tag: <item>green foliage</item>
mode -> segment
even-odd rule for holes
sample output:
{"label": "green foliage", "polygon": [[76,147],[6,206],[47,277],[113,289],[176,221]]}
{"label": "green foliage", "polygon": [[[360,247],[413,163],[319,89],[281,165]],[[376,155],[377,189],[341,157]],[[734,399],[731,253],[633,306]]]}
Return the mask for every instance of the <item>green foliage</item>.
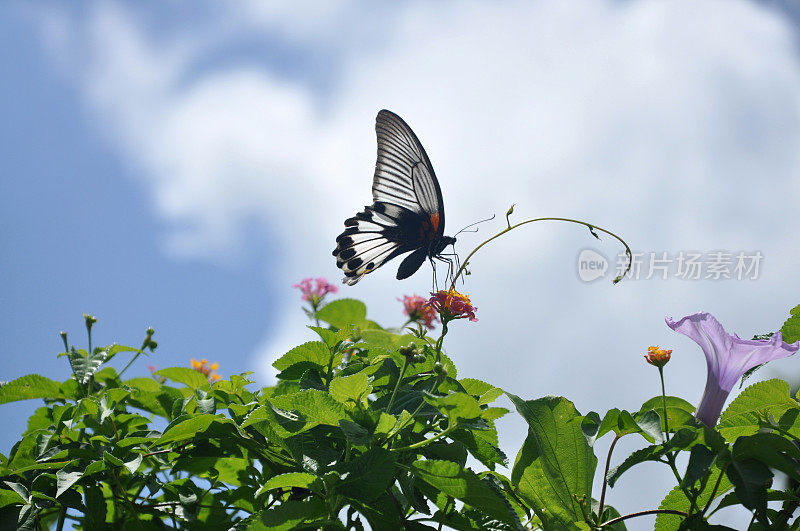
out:
{"label": "green foliage", "polygon": [[784,342],[791,343],[800,340],[800,305],[793,308],[790,312],[790,316],[783,325],[780,330]]}
{"label": "green foliage", "polygon": [[591,500],[592,481],[597,461],[581,430],[581,417],[572,403],[561,397],[548,397],[536,400],[524,401],[515,395],[507,394],[528,424],[529,433],[514,465],[511,482],[517,487],[520,496],[534,511],[546,528],[567,528],[575,522],[584,520],[583,510],[578,500],[582,498]]}
{"label": "green foliage", "polygon": [[[712,529],[715,512],[736,504],[754,512],[753,529],[790,529],[800,498],[800,405],[782,380],[769,380],[749,386],[728,406],[714,429],[695,421],[693,405],[678,397],[649,398],[636,412],[619,409],[582,416],[568,399],[553,396],[529,400],[505,392],[528,426],[528,434],[507,477],[508,457],[500,450],[495,422],[509,411],[493,404],[505,391],[472,377],[458,379],[455,363],[441,350],[444,337],[430,338],[422,328],[413,332],[385,329],[368,319],[364,303],[343,298],[323,306],[318,299],[306,313],[321,325],[309,327],[318,339],[295,347],[275,361],[279,382],[273,387],[254,389],[246,373],[211,383],[206,374],[187,367],[161,368],[148,377],[121,378],[133,361],[157,347],[149,328],[141,348],[113,345],[86,350],[69,347],[63,354],[71,377],[59,383],[33,373],[0,385],[0,404],[29,399],[42,400],[17,443],[0,460],[0,529],[165,529],[365,529],[384,530],[465,529],[623,530],[631,515],[622,516],[604,500],[626,471],[639,465],[670,467],[676,480],[658,509],[655,530]],[[614,434],[610,453],[619,438],[635,434],[642,447],[623,457],[609,455],[600,501],[592,497],[597,461],[592,447],[606,434]],[[783,328],[788,341],[800,319],[799,306]],[[132,358],[119,373],[109,362],[127,353]],[[782,489],[773,480],[777,471],[793,482]],[[89,332],[96,319],[86,316]],[[781,512],[769,502],[783,503]]]}

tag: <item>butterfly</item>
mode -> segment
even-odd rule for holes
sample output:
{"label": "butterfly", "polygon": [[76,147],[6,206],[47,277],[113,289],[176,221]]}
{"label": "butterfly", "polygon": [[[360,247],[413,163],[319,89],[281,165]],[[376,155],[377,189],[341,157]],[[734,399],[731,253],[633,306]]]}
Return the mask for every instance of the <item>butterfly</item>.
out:
{"label": "butterfly", "polygon": [[402,280],[414,274],[426,260],[438,259],[452,265],[451,261],[442,255],[445,248],[455,243],[455,238],[444,235],[445,220],[442,193],[429,158],[414,132],[399,116],[387,110],[381,110],[376,117],[377,158],[372,188],[373,204],[344,222],[345,230],[336,238],[337,246],[333,252],[337,265],[345,274],[344,283],[354,285],[366,275],[397,256],[411,252],[400,264],[396,278]]}

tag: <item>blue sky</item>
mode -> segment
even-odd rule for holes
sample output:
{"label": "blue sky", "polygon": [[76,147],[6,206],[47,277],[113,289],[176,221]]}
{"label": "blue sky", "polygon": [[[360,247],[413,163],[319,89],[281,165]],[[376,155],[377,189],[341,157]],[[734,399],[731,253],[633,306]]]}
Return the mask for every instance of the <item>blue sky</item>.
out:
{"label": "blue sky", "polygon": [[[563,393],[582,411],[637,406],[657,392],[657,380],[640,359],[650,343],[674,349],[668,390],[695,401],[706,377],[697,347],[667,329],[662,318],[709,310],[730,330],[744,335],[775,330],[798,301],[793,283],[800,251],[791,223],[800,188],[800,68],[796,21],[775,2],[630,2],[586,2],[577,7],[558,2],[411,2],[380,7],[351,2],[332,3],[188,2],[175,4],[110,2],[80,5],[4,3],[0,9],[1,69],[0,173],[4,191],[0,354],[4,381],[32,371],[63,379],[67,365],[56,358],[63,328],[74,344],[84,344],[82,312],[97,315],[96,342],[140,343],[146,326],[153,325],[160,346],[151,364],[185,366],[191,356],[220,362],[223,375],[252,370],[263,385],[272,381],[271,361],[294,345],[310,339],[291,284],[305,276],[340,277],[330,253],[342,222],[367,203],[375,154],[374,117],[379,108],[391,108],[411,123],[430,155],[444,190],[449,232],[517,204],[517,218],[551,215],[579,217],[621,233],[638,252],[762,251],[763,273],[756,281],[632,280],[613,287],[607,279],[586,285],[577,278],[575,261],[580,250],[591,246],[612,259],[619,248],[566,225],[531,227],[496,243],[475,259],[466,289],[479,309],[478,325],[460,323],[448,340],[462,376],[480,377],[524,397]],[[430,278],[422,273],[398,285],[393,263],[339,294],[363,299],[378,322],[400,325],[399,295],[429,290]],[[647,487],[661,472],[649,468],[612,490],[612,503],[629,511],[656,504],[664,494]],[[7,452],[36,403],[3,406],[8,424],[0,443]],[[503,448],[513,457],[524,438],[524,424],[511,417],[501,423]],[[488,224],[477,234],[458,237],[462,255],[500,226]],[[776,362],[774,371],[797,375],[797,359]]]}

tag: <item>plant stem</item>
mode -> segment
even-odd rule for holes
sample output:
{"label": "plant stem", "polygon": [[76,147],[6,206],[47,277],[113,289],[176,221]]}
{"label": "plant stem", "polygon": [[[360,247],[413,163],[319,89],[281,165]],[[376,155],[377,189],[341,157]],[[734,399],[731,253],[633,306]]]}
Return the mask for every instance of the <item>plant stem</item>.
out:
{"label": "plant stem", "polygon": [[118,374],[120,378],[124,372],[130,367],[143,352],[143,350],[138,350],[134,356],[131,359]]}
{"label": "plant stem", "polygon": [[393,451],[403,451],[417,449],[425,446],[447,435],[456,429],[457,425],[452,425],[454,426],[450,426],[438,434],[428,439],[423,440],[408,446],[393,449]]}
{"label": "plant stem", "polygon": [[614,233],[586,222],[568,218],[554,217],[543,217],[527,220],[507,227],[477,246],[465,259],[453,278],[450,289],[454,289],[457,278],[461,275],[468,264],[471,257],[486,244],[508,232],[516,228],[526,224],[541,221],[561,221],[583,225],[589,228],[593,235],[595,229],[611,236],[619,241],[624,245],[628,259],[628,265],[625,271],[615,278],[613,282],[618,283],[622,278],[631,269],[631,259],[632,253],[630,248],[625,241]]}
{"label": "plant stem", "polygon": [[712,490],[711,495],[707,503],[703,509],[700,515],[704,515],[708,510],[711,504],[715,498],[717,490],[718,490],[722,478],[725,474],[726,466],[721,469],[718,477]]}
{"label": "plant stem", "polygon": [[394,388],[388,405],[386,409],[387,413],[391,414],[391,408],[393,404],[395,397],[401,382],[404,377],[406,371],[409,363],[409,356],[404,356],[404,362],[399,375],[398,379]]}
{"label": "plant stem", "polygon": [[[667,459],[667,463],[670,467],[674,475],[678,482],[679,487],[683,481],[677,468],[675,462],[675,455],[672,453],[668,453],[664,455]],[[686,487],[681,486],[681,489],[686,497],[690,502],[690,513],[693,513],[697,509],[696,504],[696,496],[692,496]]]}
{"label": "plant stem", "polygon": [[684,517],[689,517],[688,513],[682,511],[665,509],[657,509],[653,510],[648,510],[634,513],[614,518],[600,525],[600,527],[604,527],[612,525],[631,518],[656,514],[672,514]]}
{"label": "plant stem", "polygon": [[662,394],[662,401],[664,417],[664,428],[665,440],[669,442],[669,431],[667,411],[666,399],[664,378],[663,371],[663,365],[658,367],[660,377]]}
{"label": "plant stem", "polygon": [[610,461],[612,453],[616,444],[621,437],[620,435],[616,435],[610,446],[607,457],[603,479],[603,483],[602,488],[601,495],[598,508],[598,521],[602,519],[602,516],[604,508],[604,503],[606,492],[608,480],[607,479],[608,473],[610,466]]}

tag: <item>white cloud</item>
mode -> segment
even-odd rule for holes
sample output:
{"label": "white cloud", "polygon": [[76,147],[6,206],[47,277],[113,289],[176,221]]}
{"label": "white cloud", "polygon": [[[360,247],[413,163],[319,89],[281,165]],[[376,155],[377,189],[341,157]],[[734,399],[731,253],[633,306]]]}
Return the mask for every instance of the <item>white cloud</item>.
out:
{"label": "white cloud", "polygon": [[[457,323],[447,343],[463,375],[479,376],[527,398],[558,392],[574,399],[581,411],[619,406],[633,409],[657,392],[657,377],[642,364],[641,353],[653,342],[675,347],[668,390],[692,400],[699,397],[704,378],[702,357],[692,344],[667,331],[662,317],[710,309],[731,330],[744,335],[771,330],[795,302],[783,293],[783,282],[800,256],[793,235],[780,229],[787,220],[785,202],[797,197],[800,172],[800,73],[792,28],[787,20],[758,4],[742,1],[648,2],[411,3],[366,32],[377,14],[328,5],[318,19],[249,4],[250,11],[219,18],[228,25],[213,34],[235,36],[240,23],[244,41],[262,29],[321,52],[335,49],[337,71],[331,92],[324,93],[275,71],[243,63],[196,70],[210,44],[187,29],[156,39],[131,10],[101,7],[70,36],[72,56],[89,105],[152,190],[157,208],[171,226],[168,250],[218,257],[234,250],[244,221],[256,219],[279,239],[283,267],[272,278],[286,288],[284,335],[265,339],[261,367],[304,337],[288,286],[304,275],[339,276],[329,252],[343,220],[368,203],[375,144],[372,122],[377,110],[386,106],[405,117],[426,145],[444,189],[449,232],[517,202],[517,216],[562,215],[582,218],[618,231],[638,250],[762,250],[766,257],[763,277],[756,282],[699,282],[663,281],[580,284],[573,264],[581,247],[597,247],[610,256],[618,249],[612,242],[597,243],[577,228],[545,224],[524,228],[475,257],[466,289],[479,307],[480,324]],[[398,286],[393,263],[343,294],[364,299],[377,319],[391,325],[399,319],[398,294],[430,289],[426,272]],[[634,473],[611,492],[613,503],[631,511],[656,504],[664,493],[649,493],[647,475]],[[522,423],[512,418],[503,422],[505,448],[513,456],[525,435]],[[479,234],[459,237],[462,252],[491,232],[485,225]],[[65,24],[48,24],[57,29],[62,43]],[[343,34],[350,45],[336,43]]]}

